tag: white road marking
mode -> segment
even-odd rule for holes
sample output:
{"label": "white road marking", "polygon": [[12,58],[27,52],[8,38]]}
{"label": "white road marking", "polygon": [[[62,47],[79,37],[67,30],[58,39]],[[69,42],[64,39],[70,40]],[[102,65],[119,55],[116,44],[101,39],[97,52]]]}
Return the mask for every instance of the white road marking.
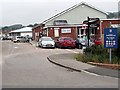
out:
{"label": "white road marking", "polygon": [[92,75],[96,76],[100,76],[100,75],[93,73],[83,70],[81,70],[82,72]]}
{"label": "white road marking", "polygon": [[114,78],[119,79],[117,77],[113,77],[101,75],[93,73],[83,70],[80,70],[83,72],[91,75],[103,77],[110,78]]}

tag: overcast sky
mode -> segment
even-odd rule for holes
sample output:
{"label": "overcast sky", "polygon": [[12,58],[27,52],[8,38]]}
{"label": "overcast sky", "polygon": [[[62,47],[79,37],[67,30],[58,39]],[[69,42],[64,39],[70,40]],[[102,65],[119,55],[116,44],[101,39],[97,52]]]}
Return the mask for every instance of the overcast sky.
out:
{"label": "overcast sky", "polygon": [[0,24],[1,24],[0,26],[10,25],[17,24],[21,24],[25,25],[37,23],[40,23],[52,16],[70,7],[74,5],[82,2],[86,2],[86,3],[91,5],[103,11],[109,12],[113,12],[118,11],[118,3],[120,0],[98,0],[100,1],[94,0],[0,0]]}

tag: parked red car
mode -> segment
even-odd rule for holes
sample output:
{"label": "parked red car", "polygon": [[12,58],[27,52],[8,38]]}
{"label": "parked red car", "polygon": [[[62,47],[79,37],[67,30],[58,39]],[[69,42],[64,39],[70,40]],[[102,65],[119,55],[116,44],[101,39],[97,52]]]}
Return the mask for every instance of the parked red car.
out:
{"label": "parked red car", "polygon": [[57,47],[61,48],[66,47],[75,48],[76,47],[75,42],[76,41],[69,37],[61,37],[59,38],[56,40],[55,41],[56,48]]}
{"label": "parked red car", "polygon": [[98,45],[96,46],[101,45],[102,45],[102,38],[99,38],[94,40],[95,45]]}

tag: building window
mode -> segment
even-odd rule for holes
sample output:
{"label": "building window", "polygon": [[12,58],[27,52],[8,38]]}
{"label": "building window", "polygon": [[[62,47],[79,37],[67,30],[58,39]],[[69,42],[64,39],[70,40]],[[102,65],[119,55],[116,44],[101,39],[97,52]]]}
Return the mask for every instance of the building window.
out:
{"label": "building window", "polygon": [[67,23],[68,25],[67,20],[55,20],[53,23],[53,25],[67,25]]}

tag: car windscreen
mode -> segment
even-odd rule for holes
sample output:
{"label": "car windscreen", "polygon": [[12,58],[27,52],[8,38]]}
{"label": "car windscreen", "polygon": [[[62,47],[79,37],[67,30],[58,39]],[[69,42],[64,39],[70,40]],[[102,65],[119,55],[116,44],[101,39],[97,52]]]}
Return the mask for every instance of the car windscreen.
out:
{"label": "car windscreen", "polygon": [[51,38],[42,38],[43,41],[53,41],[53,39]]}

